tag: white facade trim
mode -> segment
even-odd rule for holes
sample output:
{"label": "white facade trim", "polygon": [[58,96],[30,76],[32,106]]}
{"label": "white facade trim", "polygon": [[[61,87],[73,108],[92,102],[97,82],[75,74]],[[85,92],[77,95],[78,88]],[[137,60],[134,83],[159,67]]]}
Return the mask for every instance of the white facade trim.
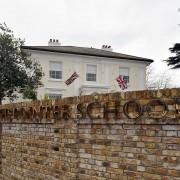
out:
{"label": "white facade trim", "polygon": [[109,86],[109,74],[110,76],[109,71],[109,66],[110,65],[106,64],[104,66],[104,83]]}
{"label": "white facade trim", "polygon": [[63,82],[63,80],[61,79],[50,79],[49,77],[48,81],[52,81]]}
{"label": "white facade trim", "polygon": [[[79,79],[81,77],[76,78],[78,79],[75,79],[74,83],[73,81],[74,91],[74,96],[79,96]],[[75,61],[74,64],[74,71],[79,75],[80,66],[79,62]]]}
{"label": "white facade trim", "polygon": [[139,90],[145,90],[146,88],[146,73],[144,69],[140,68],[139,75],[140,79],[139,86]]}
{"label": "white facade trim", "polygon": [[94,92],[103,93],[108,93],[109,91],[109,86],[105,85],[93,85],[86,84],[82,85],[79,89],[80,91],[80,95],[85,95],[90,94]]}
{"label": "white facade trim", "polygon": [[130,64],[134,63],[135,65],[139,64],[138,65],[146,64],[147,65],[151,64],[150,62],[134,60],[126,60],[129,58],[125,59],[115,58],[104,57],[90,56],[86,55],[72,54],[63,53],[49,52],[34,50],[27,50],[33,54],[40,54],[40,55],[44,54],[44,57],[48,56],[48,55],[56,57],[59,56],[64,57],[68,57],[74,59],[74,57],[78,58],[79,60],[80,58],[82,62],[85,59],[92,61],[95,60],[97,63],[97,60],[102,60],[103,65],[105,63],[111,64],[112,60],[114,64],[114,62],[120,63],[118,62],[121,62],[126,64]]}
{"label": "white facade trim", "polygon": [[62,88],[49,87],[45,87],[45,91],[47,94],[51,94],[62,95],[63,98],[65,95],[65,93],[66,89]]}

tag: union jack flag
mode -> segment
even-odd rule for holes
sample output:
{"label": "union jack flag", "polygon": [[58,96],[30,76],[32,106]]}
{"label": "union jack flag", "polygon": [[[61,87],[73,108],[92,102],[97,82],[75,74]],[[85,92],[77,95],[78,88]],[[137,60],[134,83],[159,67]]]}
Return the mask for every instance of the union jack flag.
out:
{"label": "union jack flag", "polygon": [[127,89],[127,82],[123,79],[122,75],[119,75],[116,79],[118,83],[118,84],[120,87],[121,88],[123,89],[121,90]]}
{"label": "union jack flag", "polygon": [[70,85],[75,79],[79,77],[79,76],[75,71],[71,76],[70,78],[65,81],[66,85]]}

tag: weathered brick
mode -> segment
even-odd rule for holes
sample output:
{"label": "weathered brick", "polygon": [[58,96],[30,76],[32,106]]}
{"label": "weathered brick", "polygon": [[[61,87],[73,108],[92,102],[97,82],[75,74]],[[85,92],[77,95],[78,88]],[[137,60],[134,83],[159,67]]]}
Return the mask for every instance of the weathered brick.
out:
{"label": "weathered brick", "polygon": [[132,177],[136,178],[137,177],[141,177],[142,175],[142,173],[140,172],[130,171],[126,171],[125,169],[124,174],[125,176],[126,174],[129,178],[128,179],[130,179],[130,177]]}
{"label": "weathered brick", "polygon": [[156,174],[143,173],[143,177],[147,178],[145,179],[157,180],[161,180],[161,176]]}
{"label": "weathered brick", "polygon": [[[40,121],[40,119],[14,119],[11,123],[12,117],[2,120],[2,108],[12,109],[8,112],[11,116],[13,106],[20,109],[23,107],[36,107],[52,105],[52,101],[37,101],[30,103],[20,103],[0,106],[0,120],[2,123],[0,127],[1,137],[0,155],[1,159],[0,168],[0,179],[40,179],[85,180],[83,179],[96,180],[114,179],[123,180],[144,180],[148,179],[179,180],[180,174],[179,158],[180,140],[179,141],[180,133],[180,115],[177,114],[175,119],[174,98],[179,98],[180,93],[180,89],[167,89],[155,91],[141,91],[127,92],[112,94],[101,94],[96,97],[87,96],[66,98],[66,99],[55,100],[54,104],[62,107],[62,111],[67,108],[71,114],[70,117],[56,117],[54,122],[51,118]],[[114,104],[113,108],[117,105],[117,111],[116,113],[109,113],[109,118],[97,119],[89,118],[87,114],[81,119],[81,112],[77,112],[77,104],[81,101],[86,109],[88,104],[99,100]],[[153,98],[159,98],[167,104],[169,111],[165,116],[159,119],[155,119],[148,117],[145,107]],[[132,97],[138,100],[143,109],[142,115],[135,119],[128,119],[123,112],[123,107],[125,103],[131,100]],[[157,102],[151,107],[151,111],[158,111],[157,116],[163,110],[162,106]],[[104,114],[103,108],[95,107],[92,111],[95,116]],[[137,107],[131,105],[129,108],[129,113],[137,113]],[[118,100],[117,104],[111,102]],[[117,113],[118,118],[114,118]],[[75,118],[79,115],[79,119]],[[45,117],[44,111],[43,116]]]}
{"label": "weathered brick", "polygon": [[180,138],[170,137],[163,137],[162,140],[163,143],[175,143],[179,144],[180,142]]}
{"label": "weathered brick", "polygon": [[176,131],[180,130],[180,125],[162,125],[162,129],[165,130],[166,130],[170,131],[168,130],[172,131],[174,131],[172,130]]}
{"label": "weathered brick", "polygon": [[123,161],[124,164],[129,164],[136,165],[140,165],[140,160],[134,159],[130,159],[124,158]]}
{"label": "weathered brick", "polygon": [[179,177],[179,171],[173,170],[168,170],[168,175],[171,176],[175,177]]}
{"label": "weathered brick", "polygon": [[161,137],[151,137],[143,136],[142,139],[142,141],[149,142],[161,142]]}
{"label": "weathered brick", "polygon": [[163,150],[162,153],[162,155],[175,156],[180,156],[180,152],[176,150]]}
{"label": "weathered brick", "polygon": [[111,168],[107,168],[107,172],[110,173],[121,175],[123,174],[123,170]]}
{"label": "weathered brick", "polygon": [[144,166],[137,166],[137,171],[145,172],[144,171],[146,170]]}

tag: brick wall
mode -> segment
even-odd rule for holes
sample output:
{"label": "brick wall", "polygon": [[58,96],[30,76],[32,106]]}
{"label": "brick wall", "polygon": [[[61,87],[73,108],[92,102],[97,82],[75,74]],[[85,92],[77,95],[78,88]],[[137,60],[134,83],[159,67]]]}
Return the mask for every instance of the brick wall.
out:
{"label": "brick wall", "polygon": [[29,179],[47,179],[51,180],[55,179],[66,180],[109,180],[114,179],[121,180],[142,180],[146,179],[163,180],[180,180],[180,89],[167,89],[156,91],[142,91],[108,94],[100,94],[96,96],[86,96],[61,99],[55,101],[51,100],[47,101],[38,101],[5,105],[0,106],[0,117],[1,121],[0,134],[0,155],[1,159],[0,170],[0,178],[4,180],[10,179],[14,180]]}

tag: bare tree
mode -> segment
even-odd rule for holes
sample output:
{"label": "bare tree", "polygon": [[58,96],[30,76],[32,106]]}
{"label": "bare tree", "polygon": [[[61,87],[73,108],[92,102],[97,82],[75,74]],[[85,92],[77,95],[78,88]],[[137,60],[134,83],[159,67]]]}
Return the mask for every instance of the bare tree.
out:
{"label": "bare tree", "polygon": [[155,73],[155,69],[154,69],[153,65],[149,65],[147,68],[146,73],[146,77],[147,89],[160,89],[169,88],[173,86],[172,75],[171,76],[167,70],[166,70],[160,73]]}

